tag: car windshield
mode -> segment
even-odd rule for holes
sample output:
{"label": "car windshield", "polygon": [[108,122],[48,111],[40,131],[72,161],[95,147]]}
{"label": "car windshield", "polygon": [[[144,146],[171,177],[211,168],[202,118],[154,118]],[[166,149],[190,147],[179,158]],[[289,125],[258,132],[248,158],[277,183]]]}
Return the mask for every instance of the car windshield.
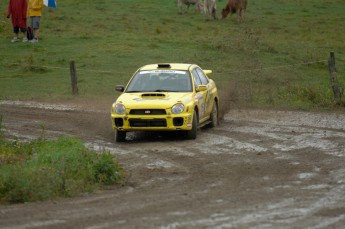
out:
{"label": "car windshield", "polygon": [[191,92],[192,88],[191,79],[188,71],[176,70],[149,70],[145,71],[141,71],[137,72],[127,87],[126,92]]}

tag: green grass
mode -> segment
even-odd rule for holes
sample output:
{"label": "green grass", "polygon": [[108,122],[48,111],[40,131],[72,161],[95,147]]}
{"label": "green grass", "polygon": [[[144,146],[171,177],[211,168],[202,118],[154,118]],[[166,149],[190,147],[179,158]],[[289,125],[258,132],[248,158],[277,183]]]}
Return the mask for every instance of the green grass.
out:
{"label": "green grass", "polygon": [[105,152],[98,154],[86,148],[78,139],[68,138],[62,138],[55,140],[47,140],[39,139],[29,143],[13,142],[5,141],[0,135],[0,204],[39,201],[64,197],[70,197],[101,189],[107,186],[117,184],[121,182],[123,178],[123,170],[110,154]]}
{"label": "green grass", "polygon": [[[303,1],[271,0],[259,1],[249,0],[244,22],[238,23],[235,14],[223,20],[211,21],[205,20],[205,15],[196,13],[190,10],[189,14],[178,15],[175,1],[167,0],[129,0],[123,1],[59,0],[57,9],[44,8],[42,20],[40,41],[37,45],[17,43],[12,45],[9,41],[12,37],[10,21],[2,16],[0,35],[0,99],[42,99],[46,100],[73,99],[70,83],[69,62],[75,60],[77,67],[79,98],[84,99],[96,98],[101,99],[116,97],[114,90],[114,84],[125,84],[136,69],[145,64],[163,62],[189,62],[214,71],[212,75],[222,92],[236,97],[228,99],[224,97],[224,103],[235,102],[239,106],[315,109],[334,108],[334,100],[330,83],[327,63],[330,51],[334,51],[336,56],[337,73],[340,86],[344,88],[345,82],[344,76],[345,44],[341,38],[345,36],[345,30],[341,29],[345,18],[345,6],[342,0],[307,0]],[[218,16],[226,1],[221,0],[218,3]],[[6,11],[7,4],[1,4],[0,11]]]}

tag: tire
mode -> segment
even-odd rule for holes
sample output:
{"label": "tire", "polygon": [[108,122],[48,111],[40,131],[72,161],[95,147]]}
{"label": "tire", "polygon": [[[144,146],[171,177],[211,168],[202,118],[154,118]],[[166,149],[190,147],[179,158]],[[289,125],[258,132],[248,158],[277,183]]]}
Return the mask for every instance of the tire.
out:
{"label": "tire", "polygon": [[115,132],[114,137],[116,142],[125,142],[126,134],[126,132],[124,131],[115,130]]}
{"label": "tire", "polygon": [[192,129],[188,131],[187,130],[186,137],[186,138],[191,140],[196,139],[197,133],[198,118],[197,115],[196,111],[194,111],[193,119],[192,124]]}
{"label": "tire", "polygon": [[217,126],[218,126],[219,122],[217,121],[219,121],[218,114],[218,106],[216,102],[217,101],[214,101],[212,109],[210,116],[210,124],[209,122],[208,127],[213,128]]}

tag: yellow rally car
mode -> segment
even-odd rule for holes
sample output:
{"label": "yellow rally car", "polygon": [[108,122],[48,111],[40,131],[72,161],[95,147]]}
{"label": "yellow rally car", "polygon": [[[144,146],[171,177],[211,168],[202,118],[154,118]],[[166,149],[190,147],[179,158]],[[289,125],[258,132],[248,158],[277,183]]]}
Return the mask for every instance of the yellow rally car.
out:
{"label": "yellow rally car", "polygon": [[198,66],[194,64],[188,64],[173,63],[169,64],[153,64],[144,66],[138,69],[130,80],[127,86],[117,85],[116,90],[122,93],[113,104],[111,112],[112,125],[115,131],[115,141],[120,142],[125,141],[127,131],[179,131],[185,134],[187,139],[195,139],[197,135],[197,128],[206,125],[213,127],[218,125],[218,112],[219,102],[218,93],[215,82],[207,76],[213,71],[209,70],[203,70]]}

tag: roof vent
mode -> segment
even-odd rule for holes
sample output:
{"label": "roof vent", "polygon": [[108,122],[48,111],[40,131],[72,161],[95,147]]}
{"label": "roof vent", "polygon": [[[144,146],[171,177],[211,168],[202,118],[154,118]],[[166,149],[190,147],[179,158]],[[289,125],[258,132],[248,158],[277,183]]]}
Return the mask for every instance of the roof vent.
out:
{"label": "roof vent", "polygon": [[158,68],[171,68],[171,65],[169,64],[158,64]]}

